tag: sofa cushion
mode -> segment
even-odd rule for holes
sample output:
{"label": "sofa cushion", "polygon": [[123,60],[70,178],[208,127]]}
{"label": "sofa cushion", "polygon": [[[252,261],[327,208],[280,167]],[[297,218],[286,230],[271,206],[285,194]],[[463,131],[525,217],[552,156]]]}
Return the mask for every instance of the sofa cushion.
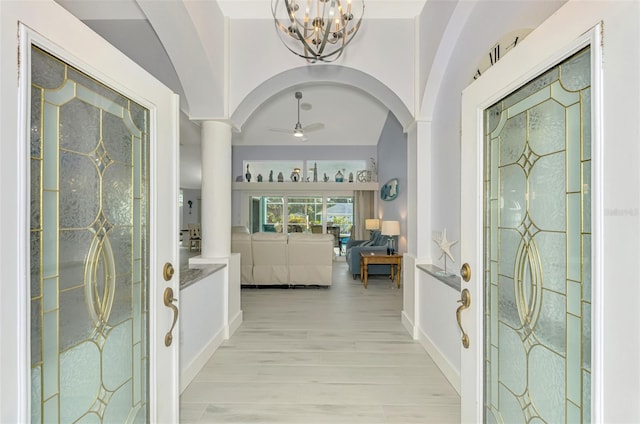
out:
{"label": "sofa cushion", "polygon": [[386,245],[386,236],[382,235],[380,230],[373,230],[371,239],[372,243],[371,246],[381,246]]}
{"label": "sofa cushion", "polygon": [[252,238],[253,274],[254,284],[285,284],[289,283],[287,249],[287,234],[275,233],[265,232],[267,233],[253,233]]}
{"label": "sofa cushion", "polygon": [[314,234],[292,233],[288,239],[288,254],[289,276],[290,284],[308,284],[328,286],[332,284],[332,269],[334,253],[333,249],[334,243],[333,235],[329,234]]}

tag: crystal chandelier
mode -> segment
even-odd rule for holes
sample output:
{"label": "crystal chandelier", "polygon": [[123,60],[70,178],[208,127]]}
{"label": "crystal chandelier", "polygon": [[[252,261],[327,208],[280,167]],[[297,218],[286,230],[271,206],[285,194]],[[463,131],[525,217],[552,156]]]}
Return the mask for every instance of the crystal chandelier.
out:
{"label": "crystal chandelier", "polygon": [[272,10],[277,32],[285,45],[290,51],[312,63],[318,61],[331,62],[340,57],[348,43],[353,39],[360,26],[364,12],[364,0],[272,0]]}

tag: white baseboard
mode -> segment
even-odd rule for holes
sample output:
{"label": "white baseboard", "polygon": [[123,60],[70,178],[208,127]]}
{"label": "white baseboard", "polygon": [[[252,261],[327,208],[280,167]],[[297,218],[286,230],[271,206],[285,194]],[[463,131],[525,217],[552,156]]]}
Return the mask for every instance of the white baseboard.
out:
{"label": "white baseboard", "polygon": [[426,351],[431,357],[447,379],[457,392],[460,394],[460,374],[452,365],[449,361],[440,351],[426,334],[420,330],[418,330],[418,340]]}
{"label": "white baseboard", "polygon": [[229,321],[227,334],[227,338],[230,338],[240,326],[242,324],[243,320],[243,313],[241,309],[233,318]]}
{"label": "white baseboard", "polygon": [[401,320],[402,324],[409,333],[414,340],[415,338],[415,328],[414,323],[411,318],[407,315],[405,311],[403,310],[401,314]]}
{"label": "white baseboard", "polygon": [[206,364],[208,361],[225,339],[224,335],[225,331],[222,328],[213,338],[184,369],[180,370],[180,394],[184,391]]}

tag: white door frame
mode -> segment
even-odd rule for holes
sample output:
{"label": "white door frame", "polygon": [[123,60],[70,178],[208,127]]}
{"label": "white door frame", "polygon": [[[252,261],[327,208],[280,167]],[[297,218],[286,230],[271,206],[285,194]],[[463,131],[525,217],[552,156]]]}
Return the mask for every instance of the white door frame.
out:
{"label": "white door frame", "polygon": [[461,422],[483,422],[483,397],[484,383],[483,356],[484,334],[483,324],[484,302],[484,252],[483,237],[484,195],[483,182],[484,159],[483,114],[484,110],[525,83],[586,46],[591,44],[592,67],[592,289],[592,418],[599,423],[602,397],[599,392],[602,366],[601,341],[603,336],[602,287],[602,217],[603,213],[602,190],[603,161],[601,151],[602,142],[601,121],[602,85],[601,81],[602,63],[601,24],[576,34],[570,31],[560,40],[553,38],[554,43],[539,43],[537,50],[530,36],[492,69],[465,90],[462,98],[461,229],[461,260],[470,264],[472,271],[472,281],[461,286],[471,291],[471,308],[463,312],[463,323],[471,341],[469,349],[461,348]]}
{"label": "white door frame", "polygon": [[[162,303],[162,291],[169,286],[179,292],[179,272],[169,283],[162,279],[162,265],[167,261],[178,265],[178,208],[177,201],[178,179],[178,97],[163,85],[53,1],[33,1],[0,1],[0,51],[2,55],[0,82],[2,93],[0,100],[0,161],[0,194],[4,202],[13,206],[0,211],[0,267],[3,272],[3,295],[0,299],[0,337],[3,347],[0,354],[0,422],[28,422],[30,417],[29,302],[29,278],[27,274],[30,256],[28,223],[29,209],[29,146],[22,142],[28,137],[29,96],[24,97],[22,84],[28,83],[29,64],[27,59],[18,64],[18,33],[23,57],[28,57],[32,41],[55,53],[60,51],[63,60],[130,97],[150,110],[150,245],[149,354],[150,358],[149,385],[151,407],[149,418],[152,422],[178,422],[179,391],[178,331],[174,330],[174,348],[164,348],[164,334],[171,325],[174,313]],[[155,332],[163,335],[159,338],[153,337]],[[159,170],[157,163],[165,164]]]}

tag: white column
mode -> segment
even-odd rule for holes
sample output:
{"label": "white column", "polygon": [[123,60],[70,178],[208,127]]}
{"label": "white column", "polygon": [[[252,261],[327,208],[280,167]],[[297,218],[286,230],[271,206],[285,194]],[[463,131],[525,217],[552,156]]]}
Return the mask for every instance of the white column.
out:
{"label": "white column", "polygon": [[420,235],[416,241],[416,256],[419,258],[431,258],[433,245],[431,220],[432,218],[431,209],[437,206],[432,204],[432,164],[431,160],[432,154],[431,150],[432,130],[431,121],[416,121],[416,143],[415,147],[416,167],[416,194],[416,208],[417,212],[416,217],[416,234]]}
{"label": "white column", "polygon": [[219,121],[203,121],[201,135],[202,161],[202,187],[201,191],[202,201],[201,219],[202,235],[202,258],[216,258],[229,257],[231,245],[231,195],[232,151],[231,147],[232,127],[228,123]]}

